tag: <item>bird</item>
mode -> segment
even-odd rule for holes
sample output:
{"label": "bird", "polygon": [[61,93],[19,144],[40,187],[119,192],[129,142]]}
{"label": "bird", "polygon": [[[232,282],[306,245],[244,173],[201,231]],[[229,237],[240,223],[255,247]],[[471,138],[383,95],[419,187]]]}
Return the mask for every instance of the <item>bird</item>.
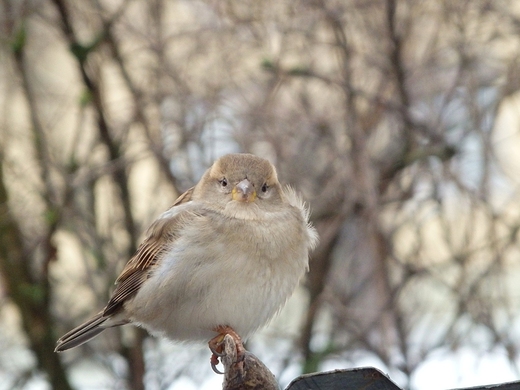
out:
{"label": "bird", "polygon": [[214,371],[221,352],[220,344],[227,333],[239,341],[247,338],[271,320],[292,294],[308,269],[309,254],[318,243],[317,232],[309,221],[309,210],[299,194],[292,187],[280,185],[275,167],[266,159],[247,153],[227,154],[216,160],[196,185],[179,196],[172,206],[151,224],[136,252],[128,261],[116,281],[114,290],[104,309],[57,340],[55,352],[62,352],[83,344],[108,328],[129,324],[143,327],[153,335],[176,341],[207,341],[213,354],[211,360]]}

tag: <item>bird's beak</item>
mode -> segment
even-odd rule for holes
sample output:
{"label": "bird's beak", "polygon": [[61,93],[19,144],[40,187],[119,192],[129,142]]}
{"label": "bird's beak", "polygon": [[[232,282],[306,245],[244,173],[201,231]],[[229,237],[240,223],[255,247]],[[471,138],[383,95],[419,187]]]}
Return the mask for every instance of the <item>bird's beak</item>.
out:
{"label": "bird's beak", "polygon": [[253,202],[256,198],[256,192],[253,185],[248,179],[244,179],[235,186],[232,191],[232,199],[237,201],[244,202]]}

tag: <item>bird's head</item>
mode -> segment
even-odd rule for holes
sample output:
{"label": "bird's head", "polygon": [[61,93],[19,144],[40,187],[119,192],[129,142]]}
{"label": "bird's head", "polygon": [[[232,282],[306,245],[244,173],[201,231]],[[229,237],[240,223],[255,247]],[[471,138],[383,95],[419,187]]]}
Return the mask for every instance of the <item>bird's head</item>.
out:
{"label": "bird's head", "polygon": [[194,194],[194,199],[200,199],[224,209],[229,208],[233,209],[247,207],[268,210],[282,202],[282,192],[275,168],[270,162],[262,158],[249,154],[229,154],[220,158],[208,169],[195,189]]}

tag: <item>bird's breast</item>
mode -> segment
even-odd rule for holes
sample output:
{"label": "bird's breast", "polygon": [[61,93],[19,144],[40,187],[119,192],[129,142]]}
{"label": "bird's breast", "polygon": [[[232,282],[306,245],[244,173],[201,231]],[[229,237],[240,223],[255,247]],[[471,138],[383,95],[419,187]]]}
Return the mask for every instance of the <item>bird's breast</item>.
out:
{"label": "bird's breast", "polygon": [[306,270],[308,261],[307,245],[303,231],[306,227],[298,218],[278,217],[254,222],[237,219],[224,219],[209,213],[186,225],[178,238],[160,260],[158,265],[137,295],[132,306],[137,321],[142,323],[151,330],[165,333],[170,338],[183,340],[208,338],[213,328],[219,325],[230,325],[242,336],[246,337],[271,319],[293,292]]}

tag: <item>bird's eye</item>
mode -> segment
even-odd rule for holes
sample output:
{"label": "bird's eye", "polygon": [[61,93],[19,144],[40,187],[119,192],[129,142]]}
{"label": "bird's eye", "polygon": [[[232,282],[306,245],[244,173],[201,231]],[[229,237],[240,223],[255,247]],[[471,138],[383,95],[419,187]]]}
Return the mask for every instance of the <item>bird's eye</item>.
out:
{"label": "bird's eye", "polygon": [[224,187],[226,187],[228,184],[228,182],[226,178],[221,178],[223,179],[219,180],[220,184]]}
{"label": "bird's eye", "polygon": [[261,188],[261,191],[264,193],[266,193],[269,187],[268,186],[266,183],[264,183]]}

